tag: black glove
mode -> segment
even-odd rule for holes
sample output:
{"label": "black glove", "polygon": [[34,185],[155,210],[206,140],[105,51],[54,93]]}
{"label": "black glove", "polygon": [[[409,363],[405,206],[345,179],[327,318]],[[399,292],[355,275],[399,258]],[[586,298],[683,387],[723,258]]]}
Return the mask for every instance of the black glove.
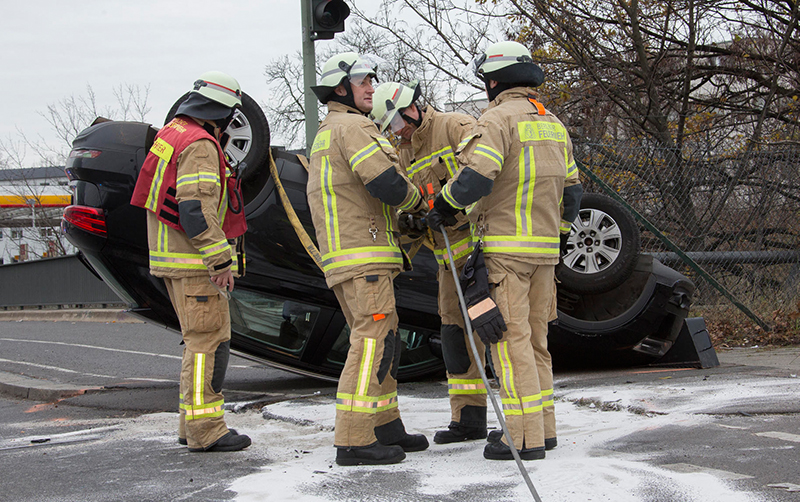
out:
{"label": "black glove", "polygon": [[507,328],[501,313],[489,294],[488,272],[486,268],[483,253],[479,243],[477,243],[460,276],[460,282],[467,306],[467,310],[473,329],[486,345],[497,343],[502,337]]}
{"label": "black glove", "polygon": [[425,222],[422,217],[410,213],[400,212],[398,216],[398,229],[401,234],[415,238],[424,234],[426,226]]}
{"label": "black glove", "polygon": [[567,246],[569,239],[570,233],[561,233],[560,236],[560,257],[563,258],[567,253]]}
{"label": "black glove", "polygon": [[428,213],[426,217],[426,222],[429,228],[433,230],[441,233],[441,226],[443,225],[447,227],[457,224],[457,220],[455,216],[459,210],[453,207],[445,201],[441,194],[436,197],[433,207]]}

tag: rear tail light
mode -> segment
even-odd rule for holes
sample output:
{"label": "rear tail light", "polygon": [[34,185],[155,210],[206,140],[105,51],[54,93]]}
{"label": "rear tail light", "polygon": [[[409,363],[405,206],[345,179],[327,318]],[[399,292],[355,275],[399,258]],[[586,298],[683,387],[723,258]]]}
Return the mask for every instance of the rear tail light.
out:
{"label": "rear tail light", "polygon": [[63,216],[63,220],[81,229],[94,234],[105,237],[107,233],[104,211],[103,209],[76,205],[71,205],[65,208]]}
{"label": "rear tail light", "polygon": [[98,150],[82,149],[73,149],[68,156],[71,158],[89,158],[93,159],[98,157],[102,152]]}

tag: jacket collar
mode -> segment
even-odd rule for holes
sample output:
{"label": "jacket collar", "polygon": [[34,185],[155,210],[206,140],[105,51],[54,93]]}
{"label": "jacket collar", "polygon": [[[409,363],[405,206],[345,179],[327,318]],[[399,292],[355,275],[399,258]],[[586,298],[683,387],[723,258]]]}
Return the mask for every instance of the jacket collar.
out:
{"label": "jacket collar", "polygon": [[368,115],[366,114],[356,108],[346,105],[336,101],[329,101],[327,105],[329,113],[331,112],[346,113],[355,113],[364,116]]}
{"label": "jacket collar", "polygon": [[423,112],[423,119],[418,129],[412,134],[411,141],[414,151],[418,151],[430,137],[430,132],[426,129],[432,129],[432,123],[435,117],[439,113],[431,106],[426,106]]}
{"label": "jacket collar", "polygon": [[527,100],[529,95],[535,93],[534,88],[524,87],[515,87],[502,92],[488,105],[487,109],[490,109],[503,103],[504,102],[514,100]]}

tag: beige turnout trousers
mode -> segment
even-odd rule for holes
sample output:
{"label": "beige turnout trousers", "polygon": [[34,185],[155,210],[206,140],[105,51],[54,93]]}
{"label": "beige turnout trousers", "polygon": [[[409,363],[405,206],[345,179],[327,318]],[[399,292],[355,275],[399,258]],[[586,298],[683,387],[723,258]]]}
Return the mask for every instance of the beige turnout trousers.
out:
{"label": "beige turnout trousers", "polygon": [[501,340],[491,348],[494,368],[501,383],[501,395],[505,419],[516,448],[536,448],[544,446],[544,438],[556,438],[551,357],[547,349],[547,324],[552,316],[554,293],[554,265],[536,265],[497,254],[487,254],[485,258],[489,276],[489,282],[496,285],[492,295],[502,314],[508,329]]}
{"label": "beige turnout trousers", "polygon": [[228,362],[231,332],[229,309],[228,303],[211,283],[207,275],[174,279],[164,278],[171,301],[178,315],[185,347],[182,360],[180,384],[181,403],[180,408],[179,437],[187,439],[189,448],[207,448],[228,432],[223,415],[224,398],[221,391]]}
{"label": "beige turnout trousers", "polygon": [[398,320],[391,274],[389,270],[374,272],[332,286],[350,328],[350,346],[345,365],[338,382],[334,446],[339,447],[364,447],[376,442],[375,428],[400,418],[397,399],[397,383],[396,379],[402,342],[398,330]]}

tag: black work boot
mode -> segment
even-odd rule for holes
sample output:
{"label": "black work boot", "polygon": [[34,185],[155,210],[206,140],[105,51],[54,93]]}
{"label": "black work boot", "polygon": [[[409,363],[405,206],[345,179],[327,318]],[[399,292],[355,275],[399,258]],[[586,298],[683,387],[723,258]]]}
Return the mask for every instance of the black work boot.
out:
{"label": "black work boot", "polygon": [[433,441],[438,444],[444,444],[456,442],[460,442],[477,439],[482,439],[487,437],[487,430],[485,426],[481,427],[473,427],[461,425],[459,422],[451,422],[446,430],[436,431]]}
{"label": "black work boot", "polygon": [[[180,437],[179,436],[178,441],[179,444],[184,446],[188,445],[188,440],[184,437]],[[238,435],[238,432],[234,429],[228,429],[230,433],[234,435]]]}
{"label": "black work boot", "polygon": [[[487,441],[491,443],[495,443],[501,441],[503,434],[502,430],[494,430],[489,432],[488,436]],[[551,438],[545,438],[545,443],[544,448],[548,451],[553,450],[557,445],[557,437]]]}
{"label": "black work boot", "polygon": [[336,464],[343,466],[368,465],[378,465],[393,464],[401,462],[406,456],[401,446],[386,446],[376,442],[370,445],[362,447],[337,447]]}
{"label": "black work boot", "polygon": [[229,430],[230,431],[206,448],[189,448],[189,452],[221,452],[238,451],[246,448],[251,445],[251,439],[246,435],[241,435]]}
{"label": "black work boot", "polygon": [[[514,458],[510,447],[501,441],[486,444],[483,455],[485,459],[502,460],[514,460]],[[538,448],[523,448],[522,450],[518,450],[519,455],[522,460],[537,460],[545,458],[545,450],[543,446]]]}
{"label": "black work boot", "polygon": [[400,446],[406,452],[413,452],[425,450],[429,447],[429,443],[426,437],[421,434],[408,434],[405,429],[401,419],[398,418],[390,422],[381,426],[375,427],[374,432],[378,441],[383,445],[389,446],[394,445]]}

